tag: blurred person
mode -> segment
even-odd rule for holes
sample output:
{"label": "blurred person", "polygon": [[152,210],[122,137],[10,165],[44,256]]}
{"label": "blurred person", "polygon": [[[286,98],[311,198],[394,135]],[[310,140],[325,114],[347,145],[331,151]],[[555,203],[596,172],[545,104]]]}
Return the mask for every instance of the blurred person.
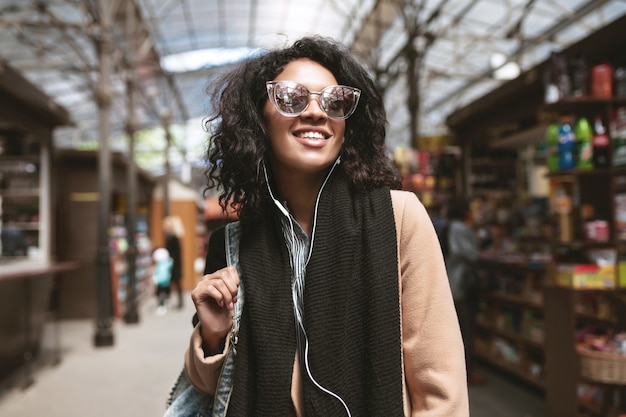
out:
{"label": "blurred person", "polygon": [[[259,54],[233,69],[214,85],[211,146],[207,149],[209,186],[221,189],[220,202],[224,208],[230,200],[238,211],[241,230],[239,252],[240,277],[236,268],[226,266],[223,226],[211,234],[204,277],[191,292],[197,315],[181,379],[190,381],[196,391],[213,397],[225,357],[235,351],[227,415],[310,416],[469,416],[462,340],[439,244],[431,220],[414,193],[399,191],[400,181],[385,150],[386,116],[383,101],[370,76],[343,46],[321,37],[302,38],[290,46]],[[233,313],[240,283],[246,287],[238,336],[232,340]],[[172,406],[165,415],[184,416]]]}
{"label": "blurred person", "polygon": [[489,228],[490,244],[484,249],[487,251],[497,253],[510,253],[515,251],[516,247],[508,229],[507,225],[497,221],[493,221],[489,223]]}
{"label": "blurred person", "polygon": [[176,216],[168,216],[164,218],[163,224],[163,228],[165,235],[165,247],[168,251],[173,262],[171,272],[170,289],[176,290],[177,300],[176,309],[183,309],[182,272],[182,246],[181,241],[184,235],[184,228],[180,217]]}
{"label": "blurred person", "polygon": [[464,344],[468,384],[473,385],[486,383],[486,378],[476,371],[472,352],[475,335],[475,321],[478,308],[478,291],[475,274],[475,263],[480,255],[480,249],[477,237],[471,227],[472,221],[472,213],[468,201],[461,197],[453,197],[448,204],[446,214],[447,220],[441,231],[441,241],[442,249],[445,259],[447,272],[458,317]]}
{"label": "blurred person", "polygon": [[163,315],[167,313],[166,301],[170,293],[170,284],[173,261],[167,249],[165,248],[157,248],[153,253],[153,258],[154,264],[152,277],[156,287],[155,294],[157,298],[157,315]]}

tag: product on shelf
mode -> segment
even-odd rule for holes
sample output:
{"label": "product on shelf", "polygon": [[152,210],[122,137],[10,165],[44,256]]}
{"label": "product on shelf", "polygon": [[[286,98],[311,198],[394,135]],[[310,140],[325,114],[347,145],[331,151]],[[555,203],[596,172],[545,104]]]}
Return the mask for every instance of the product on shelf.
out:
{"label": "product on shelf", "polygon": [[616,280],[615,265],[581,264],[560,264],[556,266],[555,283],[557,285],[579,289],[601,289],[614,288],[616,284]]}
{"label": "product on shelf", "polygon": [[560,54],[552,54],[557,86],[560,100],[571,96],[572,92],[572,85],[571,80],[569,74],[567,61],[565,55],[558,53]]}
{"label": "product on shelf", "polygon": [[563,187],[560,187],[556,189],[555,188],[551,203],[553,212],[558,216],[558,240],[562,243],[570,243],[573,239],[572,208],[572,199],[567,190]]}
{"label": "product on shelf", "polygon": [[593,66],[591,72],[591,86],[592,96],[599,98],[612,98],[613,70],[611,63],[602,63]]}
{"label": "product on shelf", "polygon": [[581,374],[589,380],[609,384],[626,385],[626,332],[622,332],[615,334],[611,331],[600,331],[597,329],[588,330],[587,328],[580,331],[576,338],[577,342],[576,349],[580,358],[580,364]]}
{"label": "product on shelf", "polygon": [[592,140],[593,136],[591,127],[586,117],[581,117],[577,120],[575,134],[578,144],[578,148],[577,169],[589,169],[593,168],[593,151]]}
{"label": "product on shelf", "polygon": [[626,97],[626,67],[622,66],[617,68],[614,75],[615,81],[615,93],[616,97]]}
{"label": "product on shelf", "polygon": [[523,320],[524,324],[522,333],[525,337],[538,343],[543,343],[544,339],[544,324],[543,315],[536,311],[527,310],[524,312],[524,316]]}
{"label": "product on shelf", "polygon": [[615,195],[615,229],[616,239],[622,241],[626,241],[626,193],[620,193]]}
{"label": "product on shelf", "polygon": [[[577,298],[576,313],[583,316],[588,317],[602,321],[611,321],[614,314],[611,308],[611,303],[607,295],[600,293],[598,294],[581,292],[579,297]],[[587,333],[588,334],[595,332],[595,328],[590,327],[586,327],[577,334],[581,341]]]}
{"label": "product on shelf", "polygon": [[626,106],[623,106],[616,109],[612,117],[610,131],[612,141],[613,153],[613,166],[619,167],[626,166]]}
{"label": "product on shelf", "polygon": [[548,172],[554,172],[558,171],[559,167],[558,142],[558,133],[559,125],[556,123],[551,123],[547,128],[545,140],[546,144],[547,162]]}
{"label": "product on shelf", "polygon": [[558,131],[558,164],[559,170],[569,170],[574,169],[576,165],[575,158],[575,154],[576,140],[573,128],[572,129],[571,118],[567,116],[563,116],[560,120]]}
{"label": "product on shelf", "polygon": [[556,74],[557,70],[556,62],[558,58],[556,52],[552,52],[550,58],[550,64],[546,68],[543,79],[545,92],[544,93],[544,99],[545,103],[552,103],[557,102],[561,98],[559,92],[558,83]]}
{"label": "product on shelf", "polygon": [[601,406],[604,402],[604,390],[597,385],[585,383],[579,383],[577,389],[577,395],[579,400],[583,403],[597,406]]}
{"label": "product on shelf", "polygon": [[588,95],[588,76],[589,70],[585,59],[580,54],[571,60],[570,65],[571,70],[572,74],[572,95],[575,97],[584,97]]}
{"label": "product on shelf", "polygon": [[492,352],[495,357],[500,359],[508,363],[517,365],[520,361],[520,354],[518,349],[514,345],[507,341],[503,339],[499,338],[495,338],[492,345]]}
{"label": "product on shelf", "polygon": [[594,121],[593,150],[593,164],[596,168],[609,167],[609,162],[610,140],[600,115],[596,115]]}

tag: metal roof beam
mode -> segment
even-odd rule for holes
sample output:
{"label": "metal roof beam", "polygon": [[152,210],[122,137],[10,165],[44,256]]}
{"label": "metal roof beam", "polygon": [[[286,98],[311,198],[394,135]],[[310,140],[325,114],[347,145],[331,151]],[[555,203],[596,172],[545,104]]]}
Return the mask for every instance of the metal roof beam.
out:
{"label": "metal roof beam", "polygon": [[[174,98],[183,123],[189,121],[189,113],[186,107],[180,91],[171,74],[169,74],[163,71],[160,65],[160,53],[153,48],[154,42],[152,42],[151,52],[154,56],[159,69],[167,84],[171,91]],[[136,0],[131,0],[133,3],[137,12],[138,25],[143,25],[146,29],[149,36],[159,36],[157,25],[153,25],[155,33],[151,33],[148,26],[145,22],[143,17],[139,10],[141,10]]]}
{"label": "metal roof beam", "polygon": [[[507,61],[520,55],[537,44],[551,38],[566,28],[577,22],[584,17],[606,4],[610,0],[590,0],[579,8],[572,14],[560,20],[534,39],[521,43],[515,51],[509,56]],[[469,77],[467,82],[447,96],[438,100],[425,109],[425,113],[431,112],[457,96],[467,91],[474,85],[484,79],[491,77],[493,69],[488,69],[472,77]]]}
{"label": "metal roof beam", "polygon": [[387,30],[401,11],[404,1],[402,0],[378,0],[370,13],[365,19],[360,29],[355,34],[354,41],[350,49],[358,57],[363,58],[367,58],[370,54],[374,46],[378,44],[382,36]]}

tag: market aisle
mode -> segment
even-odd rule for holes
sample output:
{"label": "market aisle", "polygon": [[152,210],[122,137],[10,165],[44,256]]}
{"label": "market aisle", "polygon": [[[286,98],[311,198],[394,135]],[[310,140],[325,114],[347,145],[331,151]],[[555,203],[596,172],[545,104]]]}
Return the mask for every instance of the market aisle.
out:
{"label": "market aisle", "polygon": [[469,391],[471,417],[545,417],[544,397],[542,393],[506,375],[502,371],[498,371],[488,367],[483,367],[479,362],[476,367],[487,377],[488,383],[481,386],[470,386]]}
{"label": "market aisle", "polygon": [[[183,358],[191,329],[192,303],[187,294],[185,309],[181,311],[172,309],[164,316],[157,316],[154,299],[146,300],[142,305],[139,324],[125,324],[121,319],[114,323],[115,344],[111,347],[95,348],[92,341],[95,326],[93,320],[62,321],[60,329],[62,351],[61,362],[56,366],[49,365],[51,353],[47,349],[42,357],[48,358],[47,365],[38,367],[33,374],[35,383],[24,390],[13,389],[0,395],[0,417],[30,417],[42,415],[49,417],[125,417],[162,416],[170,389],[182,367]],[[46,345],[53,346],[53,338],[49,330],[46,334]]]}
{"label": "market aisle", "polygon": [[[0,417],[30,417],[42,415],[50,417],[158,417],[163,415],[165,401],[172,385],[182,366],[183,355],[186,348],[191,327],[190,321],[194,310],[188,297],[184,311],[171,310],[164,316],[156,316],[156,304],[151,298],[142,305],[141,322],[137,325],[129,325],[120,320],[115,323],[115,346],[107,348],[95,348],[92,344],[94,325],[92,320],[64,321],[61,325],[62,362],[56,366],[49,365],[51,355],[48,349],[43,356],[49,364],[40,367],[33,374],[36,383],[23,390],[15,388],[7,392],[0,392]],[[543,400],[542,396],[499,373],[484,369],[489,379],[488,385],[470,388],[471,417],[543,417]],[[53,338],[49,331],[46,336],[47,345],[53,346]]]}

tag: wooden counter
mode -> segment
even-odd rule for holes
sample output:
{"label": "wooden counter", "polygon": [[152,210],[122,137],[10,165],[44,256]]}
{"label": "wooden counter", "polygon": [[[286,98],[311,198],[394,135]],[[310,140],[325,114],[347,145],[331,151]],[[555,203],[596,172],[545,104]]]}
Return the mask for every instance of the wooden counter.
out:
{"label": "wooden counter", "polygon": [[0,341],[0,380],[3,380],[38,354],[41,348],[43,328],[49,313],[56,310],[57,273],[78,268],[80,264],[72,262],[62,263],[21,263],[13,265],[3,265],[0,269]]}

